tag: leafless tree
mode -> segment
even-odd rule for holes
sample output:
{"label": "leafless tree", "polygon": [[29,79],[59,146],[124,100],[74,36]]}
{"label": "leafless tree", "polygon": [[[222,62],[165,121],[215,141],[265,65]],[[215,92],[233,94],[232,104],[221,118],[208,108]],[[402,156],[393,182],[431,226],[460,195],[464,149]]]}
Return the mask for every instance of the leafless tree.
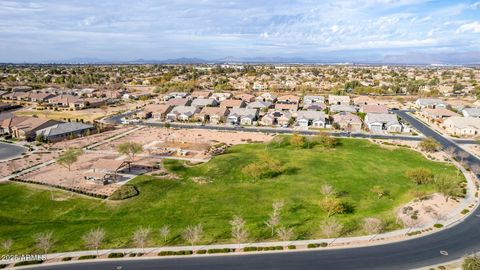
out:
{"label": "leafless tree", "polygon": [[271,231],[272,236],[274,235],[274,231],[276,227],[277,227],[280,222],[280,217],[274,212],[270,214],[270,218],[266,221],[265,220],[265,225],[272,230]]}
{"label": "leafless tree", "polygon": [[480,165],[476,164],[473,164],[471,167],[472,172],[476,175],[480,174]]}
{"label": "leafless tree", "polygon": [[334,188],[332,186],[328,184],[324,184],[323,186],[322,184],[320,191],[322,195],[326,196],[330,196],[334,194],[335,192]]}
{"label": "leafless tree", "polygon": [[292,228],[282,227],[281,227],[276,230],[277,232],[277,234],[282,241],[289,241],[293,236],[294,235],[293,230]]}
{"label": "leafless tree", "polygon": [[167,225],[162,226],[159,230],[159,233],[160,235],[163,239],[164,243],[168,242],[167,241],[167,239],[170,234],[170,227]]}
{"label": "leafless tree", "polygon": [[457,155],[460,157],[461,161],[461,163],[463,163],[465,158],[466,158],[470,155],[466,152],[464,151],[462,151]]}
{"label": "leafless tree", "polygon": [[343,225],[336,220],[338,219],[332,218],[328,218],[322,222],[321,227],[322,233],[329,238],[334,237],[340,235],[343,229]]}
{"label": "leafless tree", "polygon": [[13,244],[13,240],[11,239],[7,239],[3,241],[1,245],[3,250],[4,250],[5,253],[9,253],[11,248]]}
{"label": "leafless tree", "polygon": [[274,201],[272,205],[273,211],[275,213],[278,215],[280,215],[280,213],[284,206],[284,201],[282,200],[276,200],[278,201]]}
{"label": "leafless tree", "polygon": [[368,218],[364,218],[363,221],[362,227],[364,231],[365,232],[369,234],[375,234],[380,233],[383,229],[383,222],[379,219],[375,218],[371,218],[367,217]]}
{"label": "leafless tree", "polygon": [[242,217],[235,215],[231,221],[230,221],[232,237],[236,240],[237,244],[238,244],[244,241],[248,238],[248,232],[245,227],[245,221]]}
{"label": "leafless tree", "polygon": [[100,246],[105,236],[105,231],[100,228],[96,228],[98,229],[93,229],[87,232],[82,238],[86,247],[90,249],[95,249],[98,256],[98,249]]}
{"label": "leafless tree", "polygon": [[151,228],[146,228],[140,227],[142,228],[139,228],[134,232],[133,237],[132,239],[136,246],[142,248],[143,251],[143,253],[150,237],[151,230],[149,229]]}
{"label": "leafless tree", "polygon": [[182,238],[193,246],[197,243],[199,242],[202,237],[203,233],[203,228],[201,224],[199,224],[195,226],[188,226],[184,231],[182,234]]}
{"label": "leafless tree", "polygon": [[44,254],[47,254],[49,250],[50,250],[54,243],[53,234],[52,232],[43,232],[45,233],[40,233],[35,235],[35,239],[36,247],[44,252]]}
{"label": "leafless tree", "polygon": [[455,153],[456,151],[454,147],[449,147],[445,149],[445,151],[450,157],[451,158],[453,159],[455,157]]}

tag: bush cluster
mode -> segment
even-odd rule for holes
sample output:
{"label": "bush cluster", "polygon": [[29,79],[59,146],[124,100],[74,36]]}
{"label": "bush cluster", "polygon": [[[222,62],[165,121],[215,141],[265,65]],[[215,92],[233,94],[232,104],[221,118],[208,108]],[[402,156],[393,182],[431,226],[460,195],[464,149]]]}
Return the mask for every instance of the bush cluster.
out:
{"label": "bush cluster", "polygon": [[77,259],[79,260],[83,260],[94,259],[98,257],[95,255],[83,255],[85,256],[81,256]]}
{"label": "bush cluster", "polygon": [[185,255],[190,255],[194,253],[190,250],[182,250],[180,251],[160,251],[162,252],[158,253],[158,256],[168,256]]}
{"label": "bush cluster", "polygon": [[72,257],[64,257],[63,256],[62,261],[71,261],[72,259]]}
{"label": "bush cluster", "polygon": [[14,264],[15,267],[21,266],[25,266],[30,265],[40,264],[44,262],[43,260],[32,260],[28,261],[21,261]]}
{"label": "bush cluster", "polygon": [[89,196],[102,199],[105,199],[109,196],[98,194],[97,194],[85,191],[73,189],[74,188],[69,188],[57,185],[54,185],[46,183],[36,181],[20,179],[18,178],[11,178],[8,180],[13,181],[41,185],[55,188],[80,194]]}
{"label": "bush cluster", "polygon": [[138,195],[140,193],[139,192],[135,186],[128,184],[124,185],[123,185],[112,194],[109,198],[111,200],[122,200],[130,198]]}
{"label": "bush cluster", "polygon": [[235,252],[235,249],[225,248],[221,249],[208,249],[207,252],[209,254],[222,253],[226,253]]}
{"label": "bush cluster", "polygon": [[123,253],[110,253],[109,255],[108,253],[108,258],[122,258],[126,255]]}

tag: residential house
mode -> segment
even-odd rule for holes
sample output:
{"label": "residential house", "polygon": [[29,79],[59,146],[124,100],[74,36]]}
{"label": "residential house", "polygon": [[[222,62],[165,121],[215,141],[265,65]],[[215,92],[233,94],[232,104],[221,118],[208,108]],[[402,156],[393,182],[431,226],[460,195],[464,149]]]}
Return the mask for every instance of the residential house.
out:
{"label": "residential house", "polygon": [[290,113],[295,113],[298,109],[298,104],[292,104],[280,103],[276,103],[274,107],[276,110],[287,111],[292,112]]}
{"label": "residential house", "polygon": [[356,108],[350,105],[341,104],[339,105],[331,105],[330,107],[330,111],[333,112],[348,112],[355,113],[357,112]]}
{"label": "residential house", "polygon": [[283,95],[278,97],[276,102],[278,103],[285,104],[296,104],[298,105],[300,101],[300,98],[298,96],[294,95]]}
{"label": "residential house", "polygon": [[356,115],[348,112],[341,112],[334,115],[333,116],[333,122],[337,124],[339,124],[338,125],[340,129],[352,132],[357,132],[361,131],[362,127],[362,121],[359,116]]}
{"label": "residential house", "polygon": [[166,103],[167,105],[176,106],[187,106],[191,104],[191,99],[183,98],[172,98],[174,99],[169,99]]}
{"label": "residential house", "polygon": [[292,115],[290,112],[286,111],[281,111],[272,109],[270,110],[269,110],[265,116],[263,116],[260,122],[261,125],[270,126],[277,126],[277,125],[285,127],[289,125],[290,120],[292,119]]}
{"label": "residential house", "polygon": [[271,102],[263,101],[255,101],[248,104],[247,104],[246,108],[253,109],[265,110],[273,106]]}
{"label": "residential house", "polygon": [[183,121],[188,121],[192,119],[194,115],[195,114],[199,112],[201,110],[197,107],[189,106],[176,106],[166,115],[166,119],[169,121],[176,121],[174,120]]}
{"label": "residential house", "polygon": [[212,92],[210,91],[202,91],[196,90],[198,91],[193,91],[190,95],[191,98],[196,99],[205,99],[209,98],[212,94]]}
{"label": "residential house", "polygon": [[436,109],[428,108],[424,108],[424,109],[420,111],[420,114],[430,120],[439,120],[454,116],[460,116],[460,115],[454,112],[444,108],[434,108]]}
{"label": "residential house", "polygon": [[455,100],[448,100],[445,102],[449,107],[458,112],[461,112],[463,109],[471,106],[471,103],[467,101],[458,99],[453,99]]}
{"label": "residential house", "polygon": [[334,105],[349,105],[350,103],[350,97],[348,96],[333,95],[329,95],[328,98],[328,100],[329,104]]}
{"label": "residential house", "polygon": [[197,98],[193,100],[190,106],[199,107],[197,108],[209,107],[213,107],[218,105],[218,103],[215,99],[203,98]]}
{"label": "residential house", "polygon": [[183,99],[188,97],[189,95],[189,93],[183,92],[172,92],[168,93],[163,96],[163,100],[166,101],[170,100],[171,99]]}
{"label": "residential house", "polygon": [[480,118],[472,117],[463,117],[455,116],[447,119],[443,122],[443,126],[449,134],[453,135],[466,136],[475,136],[480,134]]}
{"label": "residential house", "polygon": [[196,118],[200,120],[202,122],[208,122],[212,124],[215,124],[224,123],[229,112],[228,108],[222,107],[204,107],[197,115],[196,113]]}
{"label": "residential house", "polygon": [[353,99],[353,104],[360,107],[366,105],[378,105],[378,102],[372,98],[367,96],[359,96],[354,98]]}
{"label": "residential house", "polygon": [[47,101],[51,98],[55,96],[54,95],[50,93],[46,93],[38,92],[36,93],[31,93],[29,97],[29,100],[33,102],[38,102],[38,103]]}
{"label": "residential house", "polygon": [[255,100],[260,101],[264,101],[265,103],[265,101],[274,103],[277,99],[278,98],[274,95],[271,95],[273,94],[266,92],[268,93],[264,93],[256,97]]}
{"label": "residential house", "polygon": [[172,105],[164,104],[150,104],[145,107],[141,113],[137,114],[140,118],[145,118],[143,119],[150,118],[150,117],[156,120],[160,120],[161,121],[165,120],[166,117],[173,107]]}
{"label": "residential house", "polygon": [[31,140],[35,139],[36,131],[59,123],[58,121],[32,117],[9,117],[11,118],[4,119],[1,125],[4,133],[10,133],[13,137],[21,139]]}
{"label": "residential house", "polygon": [[242,93],[238,94],[237,93],[234,97],[235,99],[239,99],[245,101],[247,103],[251,102],[255,100],[255,96],[250,94]]}
{"label": "residential house", "polygon": [[51,105],[61,107],[70,107],[72,103],[73,104],[74,104],[80,100],[80,98],[72,95],[67,94],[63,94],[48,99],[48,103]]}
{"label": "residential house", "polygon": [[325,103],[325,97],[316,95],[307,95],[303,97],[303,102],[304,104],[321,103]]}
{"label": "residential house", "polygon": [[473,117],[480,118],[480,108],[476,107],[478,108],[465,108],[462,110],[461,111],[463,116],[466,117]]}
{"label": "residential house", "polygon": [[421,98],[419,99],[417,99],[415,103],[416,106],[421,109],[426,108],[430,108],[434,109],[437,108],[446,108],[447,106],[443,101],[439,99]]}
{"label": "residential house", "polygon": [[232,124],[251,125],[252,125],[254,120],[256,120],[257,115],[258,111],[256,109],[238,108],[233,108],[230,112],[227,119],[228,123]]}
{"label": "residential house", "polygon": [[321,111],[325,110],[327,107],[328,106],[324,103],[312,103],[310,104],[304,104],[303,106],[303,110]]}
{"label": "residential house", "polygon": [[222,102],[223,101],[231,98],[232,96],[232,94],[228,92],[223,92],[221,93],[213,93],[211,97],[209,98],[212,98],[218,101],[218,102]]}
{"label": "residential house", "polygon": [[35,132],[37,136],[41,136],[48,141],[53,142],[69,138],[79,137],[83,136],[94,129],[95,126],[76,122],[63,122],[41,129],[39,129]]}
{"label": "residential house", "polygon": [[396,132],[400,132],[402,131],[402,127],[398,120],[396,115],[394,114],[384,114],[368,113],[365,117],[365,123],[371,131],[381,131]]}
{"label": "residential house", "polygon": [[387,107],[383,105],[378,105],[375,104],[371,105],[364,105],[360,107],[360,112],[365,113],[376,113],[385,114],[389,113],[388,109]]}
{"label": "residential house", "polygon": [[299,111],[297,112],[296,121],[297,125],[303,128],[307,128],[310,126],[318,128],[325,128],[326,122],[326,116],[324,112],[320,111]]}
{"label": "residential house", "polygon": [[226,99],[228,100],[224,100],[220,103],[220,107],[230,109],[237,108],[241,108],[245,107],[246,103],[242,100],[236,99]]}

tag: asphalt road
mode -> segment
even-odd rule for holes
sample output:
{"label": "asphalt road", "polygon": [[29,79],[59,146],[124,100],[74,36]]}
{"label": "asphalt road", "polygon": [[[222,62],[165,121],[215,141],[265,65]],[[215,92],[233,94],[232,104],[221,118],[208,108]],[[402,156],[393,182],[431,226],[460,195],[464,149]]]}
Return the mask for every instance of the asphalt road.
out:
{"label": "asphalt road", "polygon": [[[285,270],[300,269],[304,270],[315,269],[341,270],[346,269],[410,269],[448,262],[480,250],[480,210],[477,209],[473,214],[467,217],[464,221],[441,232],[423,237],[401,242],[376,246],[357,248],[330,250],[314,250],[283,253],[255,254],[227,256],[216,256],[150,259],[146,260],[134,260],[91,262],[76,264],[66,264],[55,266],[41,266],[34,269],[77,270],[117,269],[128,270],[146,270],[157,269],[180,270],[249,270],[253,269],[272,270]],[[416,129],[428,136],[434,137],[445,147],[454,147],[457,151],[461,151],[455,143],[444,138],[417,120],[402,111],[395,112],[406,121],[410,122]],[[470,155],[466,160],[469,165],[480,163],[476,157]]]}
{"label": "asphalt road", "polygon": [[0,142],[0,160],[3,160],[12,158],[18,156],[27,151],[27,149],[21,146],[16,145],[7,143]]}

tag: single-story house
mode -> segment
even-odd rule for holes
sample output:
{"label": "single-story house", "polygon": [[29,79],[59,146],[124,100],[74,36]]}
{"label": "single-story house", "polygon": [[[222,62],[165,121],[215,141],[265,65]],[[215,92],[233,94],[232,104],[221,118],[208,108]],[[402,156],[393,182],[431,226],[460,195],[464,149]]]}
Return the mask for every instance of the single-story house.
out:
{"label": "single-story house", "polygon": [[424,108],[424,109],[420,111],[420,114],[430,120],[437,120],[446,118],[454,116],[460,116],[460,115],[454,112],[444,108],[434,108],[436,109],[428,108]]}
{"label": "single-story house", "polygon": [[213,107],[218,105],[218,103],[215,99],[203,98],[197,98],[193,100],[190,106],[201,108],[206,107]]}
{"label": "single-story house", "polygon": [[232,94],[228,92],[224,92],[220,93],[213,93],[211,97],[209,98],[212,98],[220,102],[231,98],[232,96]]}
{"label": "single-story house", "polygon": [[362,121],[359,116],[356,115],[348,112],[341,112],[334,115],[333,116],[333,122],[338,124],[339,128],[345,130],[352,132],[356,132],[361,131],[362,125]]}
{"label": "single-story house", "polygon": [[62,107],[69,107],[76,102],[77,102],[81,99],[79,97],[67,94],[63,94],[48,99],[48,102],[50,105]]}
{"label": "single-story house", "polygon": [[349,105],[350,103],[350,97],[348,96],[333,95],[329,95],[328,98],[328,103],[332,105]]}
{"label": "single-story house", "polygon": [[324,103],[325,101],[325,97],[316,95],[307,95],[303,97],[303,103],[305,104],[320,103]]}
{"label": "single-story house", "polygon": [[333,112],[348,112],[355,113],[357,112],[356,108],[350,105],[341,104],[339,105],[331,105],[330,107],[330,111]]}
{"label": "single-story house", "polygon": [[256,119],[258,111],[256,109],[238,108],[235,108],[231,109],[229,114],[228,117],[227,122],[231,124],[252,125],[254,120]]}
{"label": "single-story house", "polygon": [[301,127],[306,128],[309,126],[320,128],[324,128],[326,124],[326,116],[324,112],[320,111],[313,111],[309,110],[311,111],[298,111],[297,114],[296,121],[297,125]]}
{"label": "single-story house", "polygon": [[447,119],[443,122],[443,126],[449,134],[455,135],[470,136],[474,136],[480,134],[480,118],[472,117],[463,117],[455,116]]}
{"label": "single-story house", "polygon": [[385,114],[389,113],[387,107],[383,105],[378,105],[374,104],[372,105],[364,105],[360,107],[360,112],[365,113],[380,113]]}
{"label": "single-story house", "polygon": [[41,136],[45,139],[52,142],[61,140],[67,138],[75,137],[79,137],[84,135],[88,132],[92,131],[95,126],[76,122],[62,122],[36,131],[36,136]]}
{"label": "single-story house", "polygon": [[229,99],[225,100],[224,99],[221,103],[220,101],[220,107],[229,109],[236,108],[241,108],[245,107],[246,103],[242,100],[236,99]]}
{"label": "single-story house", "polygon": [[365,117],[365,123],[371,131],[380,131],[384,130],[390,132],[400,132],[402,131],[402,127],[398,120],[396,115],[394,114],[376,114],[368,113]]}
{"label": "single-story house", "polygon": [[312,103],[310,104],[304,104],[303,106],[303,110],[321,111],[325,110],[327,107],[328,106],[324,103]]}
{"label": "single-story house", "polygon": [[298,104],[293,103],[295,104],[280,103],[276,103],[274,107],[276,110],[287,111],[288,111],[292,113],[296,112],[298,109]]}
{"label": "single-story house", "polygon": [[272,102],[272,103],[276,101],[277,99],[278,98],[274,95],[271,95],[273,94],[266,92],[268,93],[264,93],[256,97],[255,100],[260,101],[265,101]]}
{"label": "single-story house", "polygon": [[184,121],[188,121],[192,119],[193,115],[199,112],[201,110],[197,107],[189,106],[176,106],[166,115],[166,119],[170,121],[176,121],[174,120]]}
{"label": "single-story house", "polygon": [[42,102],[46,101],[51,98],[55,96],[54,95],[50,93],[43,93],[39,92],[41,93],[31,93],[29,97],[29,100],[33,102]]}
{"label": "single-story house", "polygon": [[372,105],[378,105],[378,102],[373,99],[373,98],[366,96],[360,96],[353,98],[353,104],[357,106]]}
{"label": "single-story house", "polygon": [[271,107],[272,107],[272,103],[270,102],[259,101],[255,101],[248,104],[247,104],[246,108],[253,109],[257,109],[262,110],[267,109]]}
{"label": "single-story house", "polygon": [[168,101],[168,100],[176,98],[180,99],[187,98],[189,94],[190,93],[182,92],[171,92],[164,95],[163,98],[164,101]]}
{"label": "single-story house", "polygon": [[239,99],[245,101],[246,103],[251,102],[255,100],[255,96],[254,95],[243,93],[238,94],[234,95],[234,99]]}
{"label": "single-story house", "polygon": [[198,91],[193,91],[190,95],[191,98],[196,99],[200,98],[204,99],[209,98],[212,94],[212,92],[210,91],[202,91],[196,90]]}
{"label": "single-story house", "polygon": [[191,99],[185,98],[171,98],[173,99],[169,99],[166,103],[167,105],[176,106],[187,106],[191,104]]}
{"label": "single-story house", "polygon": [[480,118],[480,108],[463,108],[465,109],[461,110],[463,116],[466,117],[473,117]]}
{"label": "single-story house", "polygon": [[161,120],[163,121],[166,117],[166,115],[170,112],[173,107],[172,105],[164,104],[151,104],[146,106],[140,114],[136,114],[141,118],[149,118],[151,117],[157,120]]}
{"label": "single-story house", "polygon": [[222,107],[204,107],[197,115],[196,113],[196,118],[200,120],[202,122],[208,122],[212,124],[215,124],[224,123],[229,112],[228,108]]}
{"label": "single-story house", "polygon": [[446,108],[447,106],[448,105],[441,100],[440,99],[422,98],[421,98],[416,100],[415,105],[419,108],[423,109],[424,108],[434,108],[432,109],[439,108]]}
{"label": "single-story house", "polygon": [[282,95],[284,96],[279,96],[277,99],[277,103],[292,104],[298,104],[300,101],[300,97],[299,97],[295,95]]}
{"label": "single-story house", "polygon": [[35,139],[36,131],[45,128],[58,124],[59,122],[57,121],[45,119],[33,117],[9,117],[11,118],[4,119],[1,125],[2,129],[3,129],[3,133],[10,133],[14,137],[21,139],[31,140]]}
{"label": "single-story house", "polygon": [[287,111],[282,111],[271,109],[270,109],[265,116],[263,116],[260,122],[261,125],[270,126],[277,126],[275,125],[284,126],[288,126],[289,122],[292,117],[291,113]]}

